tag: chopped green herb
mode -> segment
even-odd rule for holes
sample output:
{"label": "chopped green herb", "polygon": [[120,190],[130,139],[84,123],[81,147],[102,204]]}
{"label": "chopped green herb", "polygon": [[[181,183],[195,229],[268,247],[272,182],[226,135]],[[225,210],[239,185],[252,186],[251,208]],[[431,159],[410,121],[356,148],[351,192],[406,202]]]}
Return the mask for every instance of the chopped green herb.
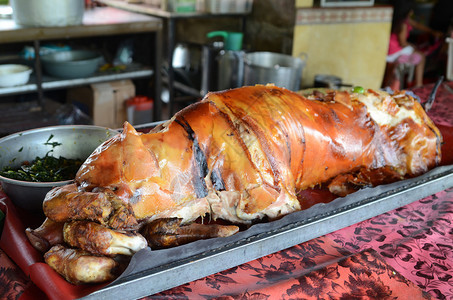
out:
{"label": "chopped green herb", "polygon": [[27,161],[23,162],[19,168],[14,169],[10,167],[5,167],[0,173],[0,175],[9,178],[23,181],[42,182],[54,182],[74,179],[77,172],[83,162],[81,159],[69,159],[62,157],[56,158],[52,156],[46,156],[43,158],[36,157],[31,163]]}
{"label": "chopped green herb", "polygon": [[50,146],[54,147],[62,145],[61,143],[57,142],[50,142],[50,141],[54,136],[55,135],[51,134],[48,139],[44,144],[45,145],[52,145]]}

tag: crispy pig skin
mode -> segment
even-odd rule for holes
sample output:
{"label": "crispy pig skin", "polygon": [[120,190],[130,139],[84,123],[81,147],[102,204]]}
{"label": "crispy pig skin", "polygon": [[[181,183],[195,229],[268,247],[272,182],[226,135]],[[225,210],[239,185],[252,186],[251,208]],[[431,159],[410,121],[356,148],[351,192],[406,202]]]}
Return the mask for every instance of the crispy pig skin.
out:
{"label": "crispy pig skin", "polygon": [[[185,108],[168,121],[145,134],[137,131],[126,121],[122,132],[97,148],[79,169],[74,184],[57,188],[48,193],[44,202],[44,212],[50,220],[72,224],[91,224],[86,227],[73,226],[68,232],[67,242],[95,253],[106,253],[91,248],[99,239],[101,249],[109,249],[102,242],[110,239],[109,234],[121,230],[138,232],[142,228],[150,244],[157,240],[158,246],[170,246],[198,239],[233,234],[237,228],[218,226],[207,228],[192,224],[196,219],[219,220],[245,227],[260,219],[272,220],[305,207],[303,198],[296,197],[311,188],[326,187],[335,195],[344,196],[366,186],[374,186],[420,175],[440,163],[442,136],[418,102],[404,91],[391,94],[369,89],[361,93],[341,91],[316,92],[307,96],[271,85],[258,85],[217,92],[208,93],[204,99]],[[47,260],[69,280],[79,282],[99,279],[80,278],[81,266],[88,265],[101,277],[108,278],[106,269],[113,268],[112,262],[95,256],[89,258],[75,250],[53,248],[46,254]],[[129,241],[120,237],[115,247],[123,248]]]}
{"label": "crispy pig skin", "polygon": [[[296,196],[298,191],[327,184],[332,192],[342,196],[362,186],[378,184],[418,175],[435,166],[440,160],[441,135],[417,101],[403,92],[393,95],[368,89],[362,94],[336,91],[305,97],[282,88],[268,85],[238,88],[226,91],[210,93],[202,100],[178,112],[170,121],[146,134],[139,133],[126,122],[122,133],[102,145],[83,164],[76,177],[77,191],[66,193],[56,190],[45,199],[46,216],[55,220],[59,215],[68,215],[75,219],[89,219],[105,224],[104,219],[112,216],[112,210],[102,198],[105,190],[109,190],[128,207],[137,221],[176,217],[183,219],[183,225],[209,213],[213,219],[222,219],[236,223],[248,223],[264,217],[274,218],[301,209]],[[98,204],[97,209],[88,209],[86,205],[72,205],[71,202],[84,202]],[[122,229],[122,217],[113,227]],[[53,203],[57,198],[65,198]],[[64,204],[71,209],[63,208]]]}

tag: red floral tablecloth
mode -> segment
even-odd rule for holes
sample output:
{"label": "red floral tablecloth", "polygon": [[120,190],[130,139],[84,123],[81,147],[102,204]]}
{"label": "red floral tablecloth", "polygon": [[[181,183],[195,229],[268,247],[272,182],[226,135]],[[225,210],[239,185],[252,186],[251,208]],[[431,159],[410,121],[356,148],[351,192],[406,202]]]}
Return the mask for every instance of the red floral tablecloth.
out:
{"label": "red floral tablecloth", "polygon": [[[367,220],[284,250],[215,274],[145,298],[146,299],[425,299],[453,299],[453,189],[451,188],[410,204]],[[6,253],[5,249],[0,249],[0,299],[45,299],[49,297],[34,284],[36,280],[30,280],[26,261],[13,261]],[[446,141],[444,148],[450,147],[453,125],[453,94],[448,87],[453,88],[453,82],[447,82],[448,86],[440,85],[437,98],[429,114],[436,123],[440,125]],[[432,84],[412,91],[422,99],[426,99],[432,88]],[[11,204],[0,190],[0,207],[7,213],[5,207]],[[444,163],[453,164],[453,155],[451,150],[444,158]],[[2,235],[2,246],[6,243]]]}
{"label": "red floral tablecloth", "polygon": [[372,299],[417,299],[424,298],[453,299],[453,189],[449,189],[400,208],[296,246],[225,271],[146,298],[151,299],[165,298],[172,299],[184,297],[191,299],[210,297],[221,297],[225,299],[249,299],[253,297],[257,299],[361,299],[368,297]]}

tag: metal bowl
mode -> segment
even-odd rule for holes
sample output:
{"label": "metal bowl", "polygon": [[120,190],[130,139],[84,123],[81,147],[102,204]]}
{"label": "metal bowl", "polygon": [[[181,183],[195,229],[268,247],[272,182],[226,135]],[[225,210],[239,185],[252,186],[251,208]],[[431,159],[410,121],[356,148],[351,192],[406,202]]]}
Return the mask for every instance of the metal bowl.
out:
{"label": "metal bowl", "polygon": [[[51,156],[60,157],[60,156],[71,159],[80,159],[84,160],[102,143],[119,133],[118,131],[104,127],[87,125],[59,125],[40,128],[19,132],[0,139],[0,171],[7,167],[17,168],[25,161],[32,161],[38,157],[43,157],[51,151]],[[46,194],[54,187],[71,183],[72,180],[53,182],[31,182],[16,180],[0,176],[0,180],[2,187],[5,192],[15,205],[28,210],[38,210],[42,209],[42,203]]]}
{"label": "metal bowl", "polygon": [[98,52],[87,50],[70,50],[68,51],[59,51],[43,55],[41,58],[43,69],[49,75],[56,77],[69,79],[78,78],[82,78],[94,74],[98,68],[102,57]]}

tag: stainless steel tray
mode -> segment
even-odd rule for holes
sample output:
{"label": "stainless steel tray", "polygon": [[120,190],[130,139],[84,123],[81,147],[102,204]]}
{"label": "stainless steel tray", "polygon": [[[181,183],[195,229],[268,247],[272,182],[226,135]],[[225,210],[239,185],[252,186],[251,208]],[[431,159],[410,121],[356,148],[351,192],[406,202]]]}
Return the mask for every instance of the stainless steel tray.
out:
{"label": "stainless steel tray", "polygon": [[362,190],[343,198],[339,198],[327,204],[318,204],[306,210],[290,214],[279,220],[255,225],[250,228],[231,237],[199,241],[186,245],[164,250],[151,251],[148,247],[134,255],[128,268],[119,278],[109,285],[82,298],[83,299],[110,299],[114,298],[129,299],[135,299],[147,296],[204,277],[293,246],[408,204],[453,186],[453,165],[437,168],[419,177],[395,183]]}

